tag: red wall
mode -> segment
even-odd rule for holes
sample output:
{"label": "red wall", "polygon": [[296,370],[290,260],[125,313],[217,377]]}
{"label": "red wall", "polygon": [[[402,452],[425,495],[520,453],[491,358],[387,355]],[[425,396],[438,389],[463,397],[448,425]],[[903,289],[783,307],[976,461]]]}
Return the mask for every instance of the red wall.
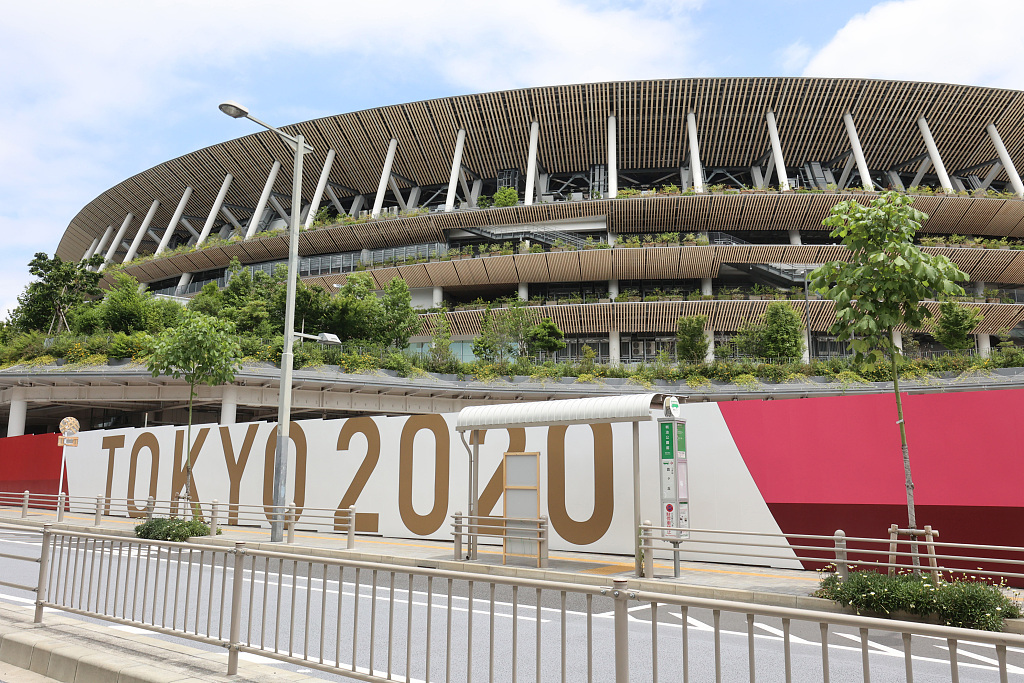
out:
{"label": "red wall", "polygon": [[[0,439],[0,491],[11,492],[22,492],[26,490],[36,493],[56,495],[59,482],[59,476],[63,449],[57,446],[58,434],[44,434],[42,435],[27,435]],[[64,490],[67,491],[66,478]]]}

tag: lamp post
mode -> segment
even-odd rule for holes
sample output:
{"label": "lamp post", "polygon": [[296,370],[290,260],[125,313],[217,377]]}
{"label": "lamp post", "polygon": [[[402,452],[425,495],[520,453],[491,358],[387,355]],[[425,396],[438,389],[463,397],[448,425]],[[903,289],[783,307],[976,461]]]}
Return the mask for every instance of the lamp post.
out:
{"label": "lamp post", "polygon": [[278,428],[275,455],[272,499],[271,542],[283,542],[284,511],[285,507],[292,382],[295,304],[298,269],[298,236],[301,207],[302,163],[304,154],[314,150],[305,143],[302,134],[292,136],[250,115],[247,108],[233,101],[227,101],[219,105],[220,111],[233,118],[246,118],[276,133],[280,138],[294,153],[292,192],[292,205],[289,230],[289,253],[287,265],[288,278],[287,283],[283,349],[281,359],[281,376],[279,394]]}

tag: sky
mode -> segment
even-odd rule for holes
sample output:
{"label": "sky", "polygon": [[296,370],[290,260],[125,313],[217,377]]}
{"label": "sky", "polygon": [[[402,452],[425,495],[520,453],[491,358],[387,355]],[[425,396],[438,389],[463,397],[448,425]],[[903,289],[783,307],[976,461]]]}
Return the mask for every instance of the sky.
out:
{"label": "sky", "polygon": [[1010,0],[993,12],[975,11],[954,0],[831,0],[629,0],[519,0],[501,5],[460,0],[435,1],[267,0],[35,0],[6,4],[0,31],[0,230],[0,317],[5,317],[30,279],[27,264],[35,252],[53,253],[66,226],[83,206],[120,181],[169,159],[258,130],[218,113],[216,105],[227,98],[243,102],[261,119],[281,125],[366,108],[430,98],[512,88],[612,80],[712,76],[819,76],[909,79],[1024,89],[1024,67],[1017,28],[1024,23],[1024,1]]}

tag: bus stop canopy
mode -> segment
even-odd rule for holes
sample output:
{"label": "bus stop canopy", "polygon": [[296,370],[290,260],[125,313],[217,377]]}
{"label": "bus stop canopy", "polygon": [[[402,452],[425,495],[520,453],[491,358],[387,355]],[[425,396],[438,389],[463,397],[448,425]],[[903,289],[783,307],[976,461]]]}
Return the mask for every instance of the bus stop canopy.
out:
{"label": "bus stop canopy", "polygon": [[[490,429],[624,422],[633,422],[632,441],[633,516],[635,569],[638,577],[641,571],[638,529],[640,524],[640,496],[639,423],[651,420],[653,410],[662,410],[668,397],[662,394],[649,393],[630,395],[477,406],[461,409],[456,420],[456,430],[463,435],[463,443],[470,455],[469,515],[474,519],[478,514],[479,492],[479,431]],[[470,558],[476,559],[476,542],[472,539],[469,544]],[[471,433],[472,449],[465,439],[465,432]]]}

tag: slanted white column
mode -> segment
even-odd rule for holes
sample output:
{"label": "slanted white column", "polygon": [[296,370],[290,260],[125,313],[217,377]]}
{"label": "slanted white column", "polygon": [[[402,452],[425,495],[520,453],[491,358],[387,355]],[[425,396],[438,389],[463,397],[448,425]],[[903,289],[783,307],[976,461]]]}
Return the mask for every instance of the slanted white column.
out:
{"label": "slanted white column", "polygon": [[305,222],[303,227],[308,228],[314,220],[325,190],[336,153],[334,149],[330,149],[327,154],[324,166],[321,173],[310,204]]}
{"label": "slanted white column", "polygon": [[529,205],[533,204],[534,200],[536,176],[537,172],[537,157],[539,137],[539,123],[535,120],[531,125],[530,132],[528,158],[524,204]]}
{"label": "slanted white column", "polygon": [[983,181],[980,189],[987,190],[998,174],[998,173],[1002,171],[1004,167],[1001,161],[996,161]]}
{"label": "slanted white column", "polygon": [[948,192],[953,192],[953,188],[946,170],[940,156],[935,142],[931,133],[925,117],[921,116],[917,121],[918,126],[924,140],[929,157],[932,164],[939,179],[941,186]]}
{"label": "slanted white column", "polygon": [[256,234],[262,215],[271,196],[272,190],[280,169],[281,165],[279,161],[274,161],[257,204],[248,224],[244,239],[249,240]]}
{"label": "slanted white column", "polygon": [[100,237],[95,237],[90,246],[83,255],[81,260],[84,261],[88,260],[95,252],[99,243]]}
{"label": "slanted white column", "polygon": [[617,150],[616,127],[616,118],[613,114],[608,117],[608,160],[607,167],[608,189],[608,199],[614,199],[617,195]]}
{"label": "slanted white column", "polygon": [[104,263],[100,266],[99,270],[103,270],[107,263],[111,261],[122,241],[130,223],[134,216],[130,211],[126,216],[109,247],[104,259]]}
{"label": "slanted white column", "polygon": [[932,163],[930,158],[926,158],[921,163],[918,171],[915,175],[910,184],[910,187],[919,186],[922,181],[924,176],[931,167]]}
{"label": "slanted white column", "polygon": [[155,252],[158,255],[166,249],[173,234],[181,218],[193,191],[191,186],[186,186],[182,196],[177,205],[170,221],[162,236]]}
{"label": "slanted white column", "polygon": [[365,195],[356,195],[353,200],[349,213],[350,217],[357,217],[365,204]]}
{"label": "slanted white column", "polygon": [[159,200],[154,200],[129,248],[122,263],[127,263],[134,258],[140,245],[142,240],[145,236],[160,204]]}
{"label": "slanted white column", "polygon": [[432,288],[432,307],[437,308],[442,306],[444,302],[443,295],[443,287],[436,286]]}
{"label": "slanted white column", "polygon": [[715,345],[714,330],[709,329],[705,329],[704,334],[708,342],[706,355],[705,356],[705,362],[709,364],[715,362]]}
{"label": "slanted white column", "polygon": [[769,109],[766,113],[766,117],[776,171],[779,177],[779,187],[783,190],[789,190],[790,187],[784,159],[782,154],[782,150],[774,113]]}
{"label": "slanted white column", "polygon": [[24,390],[18,387],[14,387],[11,400],[7,433],[7,437],[20,436],[25,433],[25,429],[27,414],[27,401],[24,396]]}
{"label": "slanted white column", "polygon": [[692,176],[693,186],[695,192],[702,193],[705,191],[704,182],[704,174],[700,159],[698,136],[695,115],[693,111],[687,112],[687,123],[690,158],[690,168]]}
{"label": "slanted white column", "polygon": [[608,281],[609,298],[613,300],[619,296],[619,280],[615,279]]}
{"label": "slanted white column", "polygon": [[459,178],[461,174],[462,159],[466,135],[466,131],[460,128],[458,131],[449,180],[444,211],[449,212],[453,210]]}
{"label": "slanted white column", "polygon": [[701,278],[701,295],[713,295],[712,284],[712,278]]}
{"label": "slanted white column", "polygon": [[851,145],[853,156],[856,161],[859,173],[860,173],[863,187],[867,189],[873,189],[873,184],[870,174],[854,123],[852,116],[849,111],[843,114],[843,119]]}
{"label": "slanted white column", "polygon": [[990,123],[986,126],[986,130],[996,150],[1001,163],[1005,169],[1016,194],[1020,197],[1024,198],[1024,184],[1010,158],[1008,153],[994,124]]}
{"label": "slanted white column", "polygon": [[232,174],[227,174],[223,182],[202,230],[196,241],[197,246],[202,244],[208,237],[210,233],[222,206],[229,188],[233,179]]}
{"label": "slanted white column", "polygon": [[991,355],[991,338],[989,334],[980,333],[976,335],[977,341],[978,355],[982,358],[989,358]]}
{"label": "slanted white column", "polygon": [[899,330],[894,330],[892,336],[892,340],[895,347],[902,353],[903,349],[903,341],[902,334]]}
{"label": "slanted white column", "polygon": [[94,251],[94,254],[101,254],[105,248],[113,233],[113,226],[109,224],[104,233],[101,237]]}
{"label": "slanted white column", "polygon": [[789,229],[787,231],[790,245],[800,246],[802,243],[799,229]]}
{"label": "slanted white column", "polygon": [[528,283],[524,282],[520,282],[518,285],[518,299],[521,301],[528,301],[529,297],[529,287]]}
{"label": "slanted white column", "polygon": [[236,423],[238,392],[237,386],[233,385],[226,385],[222,387],[221,410],[219,425],[231,425]]}
{"label": "slanted white column", "polygon": [[405,199],[402,195],[401,191],[393,174],[388,180],[388,185],[395,197],[401,211],[407,211],[407,205]]}
{"label": "slanted white column", "polygon": [[609,365],[619,365],[621,357],[620,344],[620,334],[618,330],[609,330]]}
{"label": "slanted white column", "polygon": [[389,144],[384,163],[371,215],[374,218],[379,217],[383,206],[384,197],[388,184],[391,175],[391,171],[397,147],[397,139],[392,139]]}

